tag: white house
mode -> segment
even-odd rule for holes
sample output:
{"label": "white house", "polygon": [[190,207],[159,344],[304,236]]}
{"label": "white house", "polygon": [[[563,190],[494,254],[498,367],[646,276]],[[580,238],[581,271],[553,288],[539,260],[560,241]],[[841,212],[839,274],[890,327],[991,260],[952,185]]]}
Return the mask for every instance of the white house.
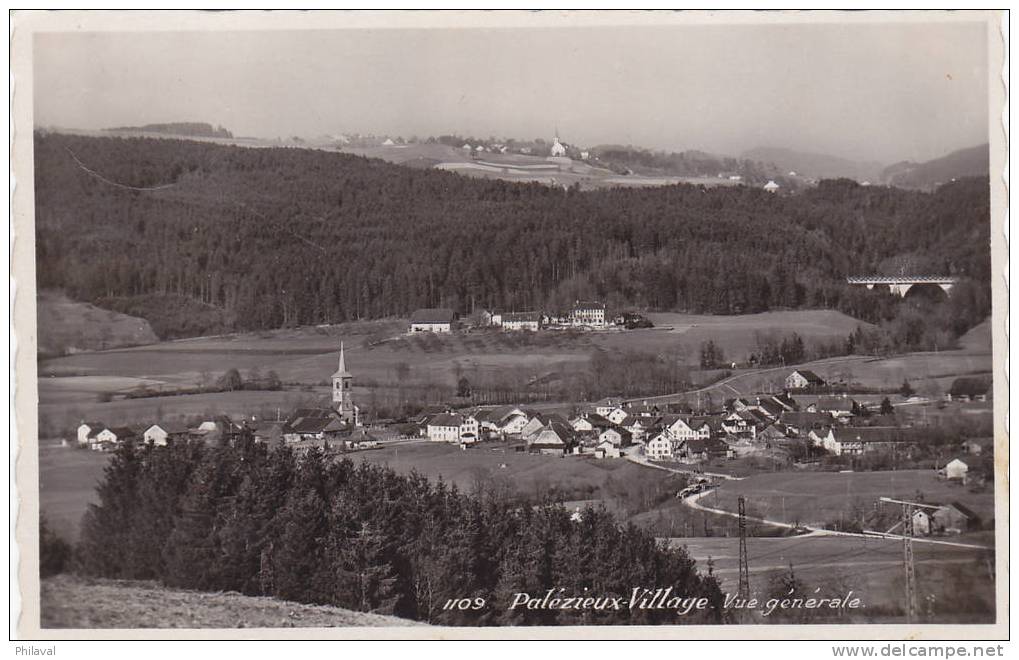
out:
{"label": "white house", "polygon": [[969,467],[965,462],[957,458],[947,463],[943,470],[945,478],[950,479],[955,479],[965,481],[966,479]]}
{"label": "white house", "polygon": [[597,401],[594,405],[595,413],[607,419],[609,414],[621,405],[621,400],[614,398],[608,397]]}
{"label": "white house", "polygon": [[597,432],[609,428],[612,424],[608,419],[596,413],[588,413],[575,418],[569,422],[575,431],[584,433]]}
{"label": "white house", "polygon": [[513,331],[522,330],[539,331],[543,314],[539,312],[514,312],[501,314],[501,326],[504,330]]}
{"label": "white house", "polygon": [[80,446],[84,446],[89,445],[91,441],[95,440],[97,435],[107,427],[102,422],[88,421],[83,421],[77,429],[77,441]]}
{"label": "white house", "polygon": [[668,460],[673,458],[674,439],[667,432],[662,432],[651,439],[645,446],[645,453],[648,458],[652,460]]}
{"label": "white house", "polygon": [[595,449],[595,454],[596,458],[621,458],[621,451],[620,446],[613,443],[607,440],[601,440]]}
{"label": "white house", "polygon": [[622,425],[629,415],[625,410],[620,407],[618,407],[611,410],[607,416],[608,420],[617,425]]}
{"label": "white house", "polygon": [[160,422],[150,426],[144,431],[143,436],[145,442],[150,443],[156,446],[165,446],[169,439],[187,438],[188,432],[188,428],[184,424],[177,422]]}
{"label": "white house", "polygon": [[476,442],[480,439],[480,426],[478,421],[473,415],[462,415],[463,419],[460,428],[460,435],[459,439],[462,444],[472,444]]}
{"label": "white house", "polygon": [[632,436],[625,428],[606,428],[599,436],[599,442],[603,443],[607,442],[619,448],[630,446],[632,440]]}
{"label": "white house", "polygon": [[634,442],[642,442],[646,438],[648,431],[653,425],[650,418],[642,418],[642,416],[630,416],[624,421],[626,429],[630,432]]}
{"label": "white house", "polygon": [[912,534],[915,536],[929,536],[931,533],[931,518],[930,514],[922,509],[916,509],[912,515]]}
{"label": "white house", "polygon": [[412,315],[410,321],[410,333],[423,332],[429,332],[448,333],[452,331],[455,315],[453,309],[439,308],[428,308],[416,310]]}
{"label": "white house", "polygon": [[780,187],[777,183],[770,179],[763,187],[764,190],[773,193],[778,191]]}
{"label": "white house", "polygon": [[785,380],[785,388],[789,390],[802,390],[811,387],[817,387],[824,386],[825,382],[822,378],[812,371],[804,369],[802,370],[796,370],[789,374]]}
{"label": "white house", "polygon": [[675,440],[705,439],[710,437],[710,429],[706,426],[700,426],[700,428],[695,428],[691,423],[690,419],[677,415],[668,415],[663,417],[663,421],[664,431]]}
{"label": "white house", "polygon": [[532,416],[518,408],[510,408],[500,416],[498,429],[505,435],[520,435]]}
{"label": "white house", "polygon": [[472,151],[472,147],[469,143],[465,143],[461,148],[466,151]]}
{"label": "white house", "polygon": [[[457,443],[461,441],[461,434],[465,421],[464,416],[456,413],[441,413],[429,419],[426,426],[426,434],[429,440],[435,442],[440,442]],[[477,423],[475,419],[475,440],[477,436]]]}
{"label": "white house", "polygon": [[393,140],[391,138],[387,138],[382,144],[384,145],[382,146],[392,146],[395,144]]}
{"label": "white house", "polygon": [[95,435],[95,442],[90,444],[91,449],[103,451],[125,441],[137,438],[137,433],[133,430],[127,427],[113,427],[104,429]]}
{"label": "white house", "polygon": [[606,323],[605,319],[606,311],[604,303],[596,302],[587,302],[578,300],[575,303],[571,313],[571,321],[574,326],[596,327],[598,328],[605,327]]}

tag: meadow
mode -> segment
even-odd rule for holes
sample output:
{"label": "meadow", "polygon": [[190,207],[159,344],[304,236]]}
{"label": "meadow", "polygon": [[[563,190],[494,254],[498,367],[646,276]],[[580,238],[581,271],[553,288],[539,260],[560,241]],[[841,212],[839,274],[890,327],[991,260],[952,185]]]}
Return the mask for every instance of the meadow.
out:
{"label": "meadow", "polygon": [[149,628],[269,628],[363,626],[395,626],[424,625],[414,621],[329,606],[303,604],[266,597],[254,597],[232,592],[201,592],[170,589],[152,582],[97,579],[68,575],[60,575],[41,580],[41,628],[88,628],[111,629]]}
{"label": "meadow", "polygon": [[745,496],[749,506],[748,515],[795,524],[818,526],[847,517],[854,506],[861,505],[869,509],[877,506],[879,497],[903,498],[913,501],[922,500],[929,503],[945,503],[957,501],[972,509],[986,524],[994,518],[994,494],[990,490],[974,493],[962,485],[938,478],[934,470],[897,470],[868,472],[792,472],[762,473],[734,481],[726,481],[699,502],[705,506],[734,512],[738,509],[737,498]]}
{"label": "meadow", "polygon": [[[782,538],[748,538],[747,547],[751,593],[758,596],[767,595],[772,577],[792,570],[797,579],[811,591],[817,586],[834,587],[843,592],[851,590],[862,599],[864,617],[876,610],[886,610],[893,618],[903,599],[902,542],[894,539],[808,535]],[[923,543],[914,543],[914,552],[919,599],[921,603],[928,603],[927,596],[934,595],[933,605],[939,611],[935,620],[959,622],[992,622],[994,603],[993,552],[973,549]],[[713,574],[719,578],[723,592],[735,593],[737,588],[739,548],[737,537],[715,538],[671,538],[667,542],[674,547],[685,547],[701,571],[706,571],[710,560]],[[758,617],[755,622],[768,622],[767,617]]]}

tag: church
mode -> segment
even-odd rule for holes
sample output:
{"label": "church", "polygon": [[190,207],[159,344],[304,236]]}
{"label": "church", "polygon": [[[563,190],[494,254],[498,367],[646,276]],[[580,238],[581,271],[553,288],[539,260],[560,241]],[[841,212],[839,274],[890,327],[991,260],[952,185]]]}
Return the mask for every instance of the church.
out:
{"label": "church", "polygon": [[338,369],[332,376],[332,399],[333,409],[340,419],[344,421],[349,429],[360,426],[359,409],[353,402],[351,388],[353,379],[353,375],[346,369],[344,347],[341,341]]}

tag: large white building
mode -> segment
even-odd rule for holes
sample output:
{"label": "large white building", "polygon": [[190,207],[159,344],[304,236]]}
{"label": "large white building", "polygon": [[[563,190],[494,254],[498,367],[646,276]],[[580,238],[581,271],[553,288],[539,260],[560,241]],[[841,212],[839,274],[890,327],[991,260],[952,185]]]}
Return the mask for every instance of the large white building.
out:
{"label": "large white building", "polygon": [[447,333],[452,331],[455,318],[455,314],[452,309],[440,308],[428,308],[415,311],[411,316],[409,329],[411,333],[420,332],[432,332]]}
{"label": "large white building", "polygon": [[571,321],[573,326],[604,327],[606,324],[606,311],[604,303],[594,302],[576,301],[571,314]]}

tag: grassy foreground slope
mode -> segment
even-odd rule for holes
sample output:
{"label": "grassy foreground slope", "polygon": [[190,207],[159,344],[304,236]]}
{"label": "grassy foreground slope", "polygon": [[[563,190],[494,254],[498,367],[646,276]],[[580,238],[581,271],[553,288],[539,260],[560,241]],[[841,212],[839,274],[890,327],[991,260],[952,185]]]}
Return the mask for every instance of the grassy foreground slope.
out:
{"label": "grassy foreground slope", "polygon": [[308,605],[265,597],[255,597],[234,593],[207,593],[168,589],[151,582],[106,580],[61,575],[41,581],[41,628],[251,628],[375,626],[423,625],[413,621],[328,606]]}

